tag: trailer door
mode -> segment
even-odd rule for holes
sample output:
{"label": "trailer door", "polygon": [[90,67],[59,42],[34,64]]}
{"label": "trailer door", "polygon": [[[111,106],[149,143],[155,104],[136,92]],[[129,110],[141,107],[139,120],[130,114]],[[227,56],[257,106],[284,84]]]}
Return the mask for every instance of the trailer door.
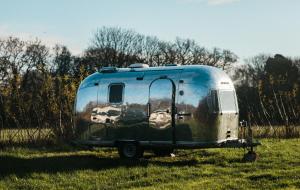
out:
{"label": "trailer door", "polygon": [[149,139],[152,143],[156,143],[169,144],[175,143],[174,132],[175,122],[174,124],[175,106],[175,84],[172,79],[166,78],[160,78],[152,81],[149,88],[148,116],[149,118]]}

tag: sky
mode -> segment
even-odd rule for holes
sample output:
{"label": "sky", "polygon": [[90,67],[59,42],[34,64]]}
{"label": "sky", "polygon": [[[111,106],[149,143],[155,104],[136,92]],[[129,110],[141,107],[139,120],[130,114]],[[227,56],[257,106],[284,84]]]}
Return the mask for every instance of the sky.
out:
{"label": "sky", "polygon": [[51,46],[62,44],[68,46],[72,53],[78,55],[82,52],[91,44],[91,40],[96,30],[102,26],[132,29],[142,34],[156,36],[161,40],[172,41],[177,37],[194,39],[199,44],[209,49],[216,47],[233,51],[242,60],[261,53],[274,54],[278,53],[293,57],[300,57],[300,0],[0,0],[0,37],[16,36],[26,40],[38,38]]}

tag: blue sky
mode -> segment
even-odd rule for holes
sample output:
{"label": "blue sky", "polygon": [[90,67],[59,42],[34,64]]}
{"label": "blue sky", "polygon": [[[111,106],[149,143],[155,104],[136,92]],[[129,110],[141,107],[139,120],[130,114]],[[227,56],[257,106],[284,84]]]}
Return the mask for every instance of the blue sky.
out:
{"label": "blue sky", "polygon": [[96,29],[102,26],[117,26],[134,30],[145,35],[153,35],[168,41],[174,40],[176,36],[194,39],[201,45],[210,48],[216,47],[233,50],[242,60],[260,53],[280,53],[287,56],[300,56],[300,0],[146,0],[46,0],[0,0],[0,38],[12,35],[27,39],[32,39],[36,37],[51,45],[58,43],[67,45],[73,53],[78,54],[87,48]]}

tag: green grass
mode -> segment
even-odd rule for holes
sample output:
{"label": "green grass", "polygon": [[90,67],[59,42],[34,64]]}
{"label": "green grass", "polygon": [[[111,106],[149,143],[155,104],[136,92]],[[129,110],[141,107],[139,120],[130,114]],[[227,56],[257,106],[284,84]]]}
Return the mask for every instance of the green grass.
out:
{"label": "green grass", "polygon": [[0,189],[80,189],[84,190],[93,189],[266,189],[300,189],[300,139],[278,140],[262,139],[263,145],[256,149],[260,157],[258,161],[254,163],[243,163],[242,158],[244,153],[243,149],[217,149],[195,150],[180,150],[176,152],[176,157],[156,157],[150,153],[146,153],[145,158],[138,161],[125,161],[118,158],[117,152],[113,149],[98,149],[91,151],[77,150],[69,147],[51,148],[7,148],[0,151]]}

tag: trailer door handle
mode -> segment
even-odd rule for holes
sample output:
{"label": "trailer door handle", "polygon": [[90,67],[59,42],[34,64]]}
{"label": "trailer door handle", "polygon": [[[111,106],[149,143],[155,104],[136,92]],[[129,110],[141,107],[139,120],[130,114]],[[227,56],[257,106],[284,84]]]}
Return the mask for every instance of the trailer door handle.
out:
{"label": "trailer door handle", "polygon": [[178,119],[181,120],[185,117],[182,116],[178,116]]}
{"label": "trailer door handle", "polygon": [[147,116],[150,117],[151,108],[151,104],[149,102],[147,105]]}
{"label": "trailer door handle", "polygon": [[191,116],[193,114],[189,113],[177,113],[178,116]]}

